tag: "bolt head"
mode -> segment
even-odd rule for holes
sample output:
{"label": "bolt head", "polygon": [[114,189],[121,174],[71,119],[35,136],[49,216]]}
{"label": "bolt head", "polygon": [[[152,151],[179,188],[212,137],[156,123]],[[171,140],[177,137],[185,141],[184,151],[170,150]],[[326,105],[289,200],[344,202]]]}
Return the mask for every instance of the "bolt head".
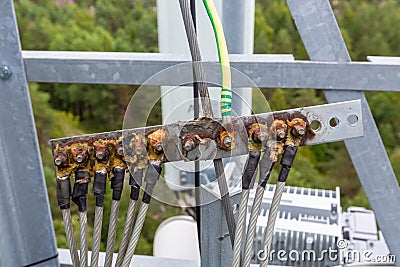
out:
{"label": "bolt head", "polygon": [[155,147],[156,151],[158,152],[162,152],[163,150],[163,145],[161,143],[157,143]]}
{"label": "bolt head", "polygon": [[104,151],[98,151],[96,154],[96,158],[100,160],[103,160],[104,159],[106,155]]}
{"label": "bolt head", "polygon": [[184,150],[188,152],[193,149],[193,145],[194,145],[192,140],[187,140],[184,145]]}
{"label": "bolt head", "polygon": [[142,147],[136,147],[135,150],[136,155],[140,156],[141,155],[143,154],[143,150]]}
{"label": "bolt head", "polygon": [[186,142],[184,146],[185,151],[187,151],[187,152],[191,150],[192,147],[190,143]]}
{"label": "bolt head", "polygon": [[0,66],[0,78],[4,80],[8,79],[11,75],[12,73],[9,67],[5,65],[1,65],[3,66]]}
{"label": "bolt head", "polygon": [[62,159],[58,157],[56,158],[55,158],[54,162],[56,166],[60,166],[62,163]]}
{"label": "bolt head", "polygon": [[79,163],[82,163],[84,159],[85,158],[81,155],[79,155],[76,157],[76,161]]}
{"label": "bolt head", "polygon": [[283,131],[279,131],[277,134],[279,138],[283,139],[284,137],[285,139],[286,133]]}
{"label": "bolt head", "polygon": [[267,139],[267,135],[264,133],[260,133],[257,137],[257,139],[261,142],[265,142]]}
{"label": "bolt head", "polygon": [[298,130],[297,128],[297,133],[301,136],[303,136],[305,133],[305,129],[303,128],[299,128]]}
{"label": "bolt head", "polygon": [[229,147],[228,148],[232,146],[232,137],[230,136],[225,136],[223,140],[223,143],[225,147]]}
{"label": "bolt head", "polygon": [[117,153],[119,156],[123,156],[123,151],[124,153],[123,148],[124,147],[120,147],[117,149]]}

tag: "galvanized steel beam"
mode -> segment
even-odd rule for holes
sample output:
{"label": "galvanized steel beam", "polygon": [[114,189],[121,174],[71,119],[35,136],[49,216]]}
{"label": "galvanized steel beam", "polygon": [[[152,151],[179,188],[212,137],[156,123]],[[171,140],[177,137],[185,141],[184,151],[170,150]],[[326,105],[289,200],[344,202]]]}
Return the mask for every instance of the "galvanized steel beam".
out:
{"label": "galvanized steel beam", "polygon": [[[383,234],[392,254],[400,258],[400,241],[399,237],[400,229],[400,206],[400,189],[378,130],[366,99],[363,92],[330,90],[326,90],[325,94],[328,102],[335,102],[356,99],[361,99],[362,105],[364,132],[364,137],[346,140],[345,143],[364,190],[374,211]],[[328,0],[310,0],[306,1],[294,0],[287,0],[288,4],[303,42],[311,60],[322,61],[350,62],[351,60],[330,4]],[[335,78],[346,80],[348,76],[353,76],[354,72],[350,72],[346,75]],[[364,73],[360,78],[367,79],[368,73]]]}
{"label": "galvanized steel beam", "polygon": [[12,0],[0,0],[0,92],[1,96],[0,101],[0,266],[58,266],[58,262],[55,238],[47,192],[44,177],[28,87],[21,52],[21,48],[14,9]]}
{"label": "galvanized steel beam", "polygon": [[[23,55],[28,81],[33,82],[76,83],[109,84],[124,84],[139,85],[143,84],[172,86],[186,84],[191,70],[187,65],[178,65],[185,63],[189,64],[190,58],[186,56],[150,53],[83,52],[29,51],[23,51]],[[234,87],[253,87],[254,83],[260,88],[307,88],[345,90],[400,91],[400,66],[396,64],[377,64],[366,62],[341,62],[340,57],[337,63],[332,57],[329,62],[295,61],[292,55],[230,55],[231,66],[246,75],[251,79],[244,79],[232,72]],[[216,81],[220,77],[218,64],[205,64],[206,74],[209,81]],[[159,75],[157,79],[151,79],[147,84],[146,81],[152,76],[173,66],[175,71],[185,75]]]}

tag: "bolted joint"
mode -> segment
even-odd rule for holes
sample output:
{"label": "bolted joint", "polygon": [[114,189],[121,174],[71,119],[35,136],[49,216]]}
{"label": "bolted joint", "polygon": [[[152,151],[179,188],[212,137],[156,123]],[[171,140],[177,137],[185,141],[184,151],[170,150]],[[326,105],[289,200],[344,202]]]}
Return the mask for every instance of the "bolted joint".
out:
{"label": "bolted joint", "polygon": [[68,165],[68,157],[67,153],[60,151],[58,152],[57,152],[54,158],[54,164],[58,167],[64,167]]}
{"label": "bolted joint", "polygon": [[110,152],[107,146],[107,145],[102,142],[98,142],[94,144],[94,153],[95,157],[99,162],[103,162],[104,163],[108,161],[110,156]]}
{"label": "bolted joint", "polygon": [[297,129],[297,131],[298,135],[303,136],[305,133],[305,129],[304,128],[301,128]]}
{"label": "bolted joint", "polygon": [[232,150],[234,147],[234,137],[233,132],[231,135],[227,130],[226,132],[225,130],[220,133],[220,137],[219,144],[221,149],[230,150]]}
{"label": "bolted joint", "polygon": [[143,142],[141,136],[134,134],[133,133],[133,138],[131,142],[131,146],[133,147],[133,151],[135,155],[139,157],[143,155],[145,150]]}
{"label": "bolted joint", "polygon": [[119,146],[117,149],[117,154],[122,157],[124,155],[124,151],[122,146]]}
{"label": "bolted joint", "polygon": [[0,67],[0,78],[4,80],[7,80],[12,74],[11,70],[8,66],[4,65],[3,65],[1,66]]}
{"label": "bolted joint", "polygon": [[61,166],[61,165],[63,162],[61,158],[57,157],[54,159],[55,166],[56,165],[57,166]]}
{"label": "bolted joint", "polygon": [[137,156],[141,156],[142,155],[144,151],[142,147],[140,146],[139,146],[135,148],[135,153]]}
{"label": "bolted joint", "polygon": [[155,148],[156,152],[161,153],[163,150],[163,146],[161,142],[159,144],[158,142],[155,146]]}
{"label": "bolted joint", "polygon": [[232,141],[233,141],[231,136],[228,135],[224,137],[223,140],[223,145],[228,148],[230,148],[232,145]]}
{"label": "bolted joint", "polygon": [[275,119],[270,128],[270,132],[279,140],[285,139],[287,130],[287,125],[284,121],[279,119]]}
{"label": "bolted joint", "polygon": [[277,135],[280,139],[284,139],[286,135],[286,132],[284,131],[279,131],[278,130]]}
{"label": "bolted joint", "polygon": [[306,133],[307,122],[304,119],[300,118],[294,118],[293,120],[288,122],[289,128],[290,126],[293,130],[293,134],[296,136],[304,136]]}
{"label": "bolted joint", "polygon": [[96,159],[103,162],[107,161],[109,157],[109,153],[108,149],[102,149],[97,151],[96,151],[95,155]]}
{"label": "bolted joint", "polygon": [[84,160],[84,156],[80,154],[78,156],[77,154],[76,160],[78,163],[82,163]]}
{"label": "bolted joint", "polygon": [[188,152],[194,149],[197,145],[197,144],[194,138],[190,136],[186,137],[185,137],[183,141],[184,145],[183,143],[183,149],[187,152]]}
{"label": "bolted joint", "polygon": [[85,165],[88,163],[89,157],[88,147],[87,144],[83,143],[78,143],[80,144],[74,144],[71,150],[72,154],[73,154],[73,158],[77,164],[78,163],[80,165]]}
{"label": "bolted joint", "polygon": [[104,151],[98,151],[96,154],[96,158],[100,160],[103,160],[104,159],[106,155]]}
{"label": "bolted joint", "polygon": [[254,151],[258,151],[267,144],[268,138],[269,140],[269,135],[267,126],[264,124],[254,123],[248,130],[248,135],[251,139],[253,141],[249,143],[249,149]]}
{"label": "bolted joint", "polygon": [[146,139],[147,137],[147,141],[146,142],[149,147],[153,151],[157,154],[160,155],[162,155],[164,150],[163,140],[166,140],[168,135],[168,133],[163,129],[159,129],[155,131],[147,134]]}
{"label": "bolted joint", "polygon": [[258,131],[254,133],[254,138],[252,139],[256,142],[261,143],[265,143],[267,141],[268,135],[266,133],[259,131]]}

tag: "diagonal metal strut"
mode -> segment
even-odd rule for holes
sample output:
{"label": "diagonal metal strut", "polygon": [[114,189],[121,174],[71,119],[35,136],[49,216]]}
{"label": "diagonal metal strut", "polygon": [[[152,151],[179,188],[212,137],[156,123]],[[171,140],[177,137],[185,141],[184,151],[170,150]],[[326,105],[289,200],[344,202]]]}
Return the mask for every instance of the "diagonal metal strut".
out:
{"label": "diagonal metal strut", "polygon": [[[366,194],[377,218],[380,227],[389,246],[391,253],[400,258],[400,240],[395,233],[400,233],[400,224],[395,222],[400,221],[400,189],[381,138],[365,96],[363,92],[351,91],[347,91],[325,90],[325,95],[329,103],[357,99],[361,99],[363,116],[364,132],[364,137],[360,138],[345,140],[345,144]],[[328,0],[310,0],[306,1],[292,0],[286,0],[305,47],[312,61],[327,61],[350,62],[351,59],[343,39],[332,9]]]}

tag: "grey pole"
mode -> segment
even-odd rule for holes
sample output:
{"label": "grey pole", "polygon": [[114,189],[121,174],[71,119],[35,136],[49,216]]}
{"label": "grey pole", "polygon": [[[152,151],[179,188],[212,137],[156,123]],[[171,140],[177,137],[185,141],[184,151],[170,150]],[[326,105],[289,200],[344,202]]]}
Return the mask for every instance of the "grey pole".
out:
{"label": "grey pole", "polygon": [[[347,140],[345,142],[348,151],[363,187],[377,218],[380,227],[388,244],[391,253],[396,255],[396,257],[400,257],[400,223],[398,223],[400,216],[400,189],[378,130],[374,120],[367,101],[363,92],[359,91],[345,91],[325,90],[325,96],[329,102],[336,102],[357,99],[361,99],[362,103],[363,120],[364,128],[364,137]],[[288,5],[294,19],[303,42],[311,60],[318,61],[327,61],[350,62],[351,60],[336,20],[332,9],[328,0],[310,0],[306,1],[294,0],[287,0]]]}
{"label": "grey pole", "polygon": [[45,183],[38,143],[29,93],[21,52],[21,48],[14,9],[12,0],[0,0],[0,67],[0,86],[0,151],[0,266],[58,266],[58,257],[53,226]]}
{"label": "grey pole", "polygon": [[244,44],[246,40],[244,39],[245,31],[245,13],[246,1],[240,0],[231,0],[229,1],[223,1],[223,7],[222,12],[223,22],[222,20],[225,35],[228,48],[230,54],[241,54],[245,53],[245,46]]}
{"label": "grey pole", "polygon": [[[222,2],[222,21],[229,54],[253,54],[254,24],[254,14],[246,14],[253,9],[249,6],[254,6],[254,0],[231,0]],[[246,108],[242,100],[246,98],[246,94],[251,93],[251,88],[232,88],[233,93],[232,98],[232,107],[234,111],[238,113],[238,115],[247,115]],[[252,19],[246,20],[246,16],[250,16]]]}

